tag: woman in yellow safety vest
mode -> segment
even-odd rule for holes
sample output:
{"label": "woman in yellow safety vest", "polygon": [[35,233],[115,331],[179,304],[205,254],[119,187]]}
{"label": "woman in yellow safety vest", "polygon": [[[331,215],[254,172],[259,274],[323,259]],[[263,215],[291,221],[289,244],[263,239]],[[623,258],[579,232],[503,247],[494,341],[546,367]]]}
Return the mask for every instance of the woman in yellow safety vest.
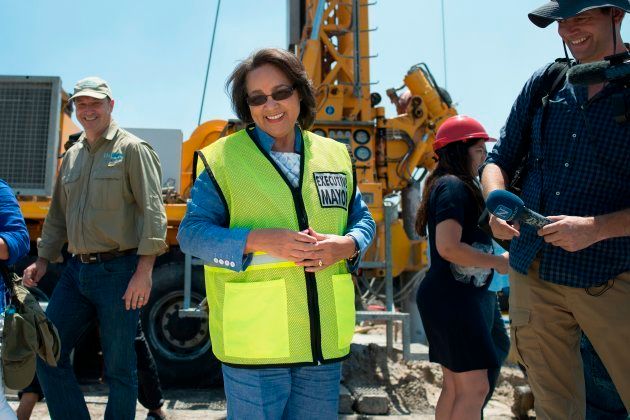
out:
{"label": "woman in yellow safety vest", "polygon": [[245,129],[220,139],[198,152],[201,161],[186,214],[179,229],[178,238],[182,250],[204,260],[210,331],[214,354],[222,361],[229,419],[279,419],[336,418],[342,359],[347,358],[354,328],[354,287],[350,272],[357,268],[362,253],[373,239],[375,224],[357,188],[350,156],[345,145],[307,131],[314,121],[316,110],[314,91],[303,66],[294,54],[279,49],[261,49],[238,65],[228,80],[234,111],[241,120],[249,124]]}

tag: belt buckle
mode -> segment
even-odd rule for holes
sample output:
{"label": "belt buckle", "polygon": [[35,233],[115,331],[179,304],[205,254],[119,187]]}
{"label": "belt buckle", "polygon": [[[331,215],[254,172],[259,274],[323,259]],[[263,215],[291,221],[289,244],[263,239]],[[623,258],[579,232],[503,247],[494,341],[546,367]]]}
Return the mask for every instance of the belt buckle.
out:
{"label": "belt buckle", "polygon": [[98,259],[98,254],[79,254],[79,258],[82,264],[89,264],[93,263],[98,262],[99,258]]}

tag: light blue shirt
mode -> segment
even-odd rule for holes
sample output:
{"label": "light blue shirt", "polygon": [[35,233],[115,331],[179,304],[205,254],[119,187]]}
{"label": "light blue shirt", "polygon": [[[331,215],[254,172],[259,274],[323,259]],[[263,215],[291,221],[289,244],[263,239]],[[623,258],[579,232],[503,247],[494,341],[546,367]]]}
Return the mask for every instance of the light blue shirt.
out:
{"label": "light blue shirt", "polygon": [[[492,280],[488,290],[496,292],[503,290],[505,287],[509,287],[509,281],[508,274],[501,274],[497,271],[495,269]],[[507,252],[493,240],[494,255],[500,255]]]}
{"label": "light blue shirt", "polygon": [[[186,214],[180,225],[177,238],[182,251],[203,260],[208,264],[239,272],[245,270],[251,262],[252,254],[245,254],[245,246],[250,230],[245,228],[229,228],[227,212],[214,185],[206,171],[203,171],[195,182],[191,192],[191,199],[188,204]],[[351,272],[357,270],[361,258],[374,237],[376,226],[367,206],[363,200],[360,192],[357,187],[355,198],[349,211],[348,224],[346,234],[352,236],[361,251],[359,257],[348,264],[348,268]],[[256,131],[261,146],[266,152],[270,152],[275,141],[271,136],[256,127]],[[296,125],[295,152],[301,153],[303,143],[301,132]]]}

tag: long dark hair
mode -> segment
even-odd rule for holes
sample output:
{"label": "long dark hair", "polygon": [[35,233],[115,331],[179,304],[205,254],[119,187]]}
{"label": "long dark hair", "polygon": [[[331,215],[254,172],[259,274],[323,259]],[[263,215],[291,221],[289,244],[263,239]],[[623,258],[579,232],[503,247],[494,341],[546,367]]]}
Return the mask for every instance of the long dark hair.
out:
{"label": "long dark hair", "polygon": [[239,119],[246,123],[253,122],[250,110],[246,101],[247,97],[246,79],[249,72],[268,63],[274,66],[284,73],[298,93],[301,100],[298,122],[303,129],[309,129],[315,120],[316,110],[316,100],[312,83],[301,61],[292,52],[276,48],[265,48],[254,52],[247,58],[238,64],[227,80],[226,87],[230,94],[233,109]]}
{"label": "long dark hair", "polygon": [[417,212],[415,230],[421,236],[426,236],[426,230],[428,223],[428,205],[430,194],[437,180],[444,176],[450,175],[455,176],[463,182],[470,191],[476,201],[478,214],[480,214],[485,204],[482,194],[475,180],[475,178],[471,173],[468,149],[477,143],[481,139],[470,139],[466,141],[460,141],[449,144],[437,151],[438,159],[439,159],[436,167],[428,177],[424,185],[421,202]]}

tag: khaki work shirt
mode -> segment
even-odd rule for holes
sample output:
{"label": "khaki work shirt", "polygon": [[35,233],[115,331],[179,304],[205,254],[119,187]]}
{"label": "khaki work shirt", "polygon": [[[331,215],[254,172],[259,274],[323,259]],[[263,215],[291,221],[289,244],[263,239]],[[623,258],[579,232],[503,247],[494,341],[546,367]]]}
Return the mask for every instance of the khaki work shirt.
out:
{"label": "khaki work shirt", "polygon": [[90,147],[84,132],[79,139],[65,154],[54,189],[50,208],[44,223],[41,241],[38,245],[38,255],[50,261],[58,260],[63,245],[67,240],[69,252],[73,254],[121,251],[136,248],[139,255],[159,255],[168,248],[165,241],[167,224],[161,189],[161,169],[158,156],[150,145],[121,128],[112,120],[106,133]]}

